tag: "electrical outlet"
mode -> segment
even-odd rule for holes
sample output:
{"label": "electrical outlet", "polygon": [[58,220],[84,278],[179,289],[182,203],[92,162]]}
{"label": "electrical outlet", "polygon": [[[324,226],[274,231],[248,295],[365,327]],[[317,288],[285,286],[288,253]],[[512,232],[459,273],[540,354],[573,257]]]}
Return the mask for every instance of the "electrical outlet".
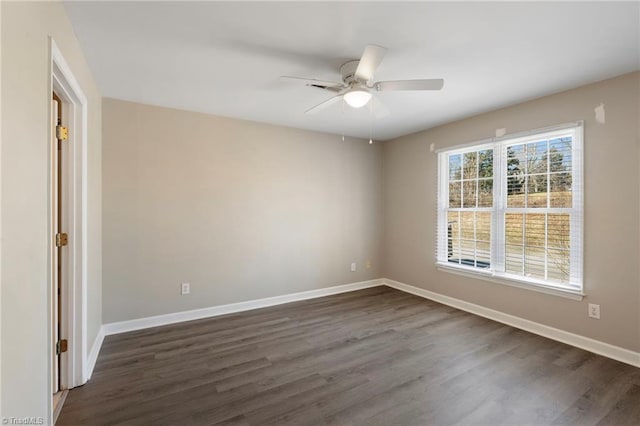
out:
{"label": "electrical outlet", "polygon": [[592,318],[599,319],[600,319],[600,305],[598,304],[591,304],[591,302],[588,306],[588,316]]}
{"label": "electrical outlet", "polygon": [[181,295],[185,295],[190,294],[190,284],[188,283],[182,283],[181,286]]}
{"label": "electrical outlet", "polygon": [[367,260],[365,265],[366,269],[370,269],[371,267],[371,261],[369,260]]}
{"label": "electrical outlet", "polygon": [[354,263],[351,263],[351,271],[354,272],[358,269],[357,268],[356,262],[352,262]]}

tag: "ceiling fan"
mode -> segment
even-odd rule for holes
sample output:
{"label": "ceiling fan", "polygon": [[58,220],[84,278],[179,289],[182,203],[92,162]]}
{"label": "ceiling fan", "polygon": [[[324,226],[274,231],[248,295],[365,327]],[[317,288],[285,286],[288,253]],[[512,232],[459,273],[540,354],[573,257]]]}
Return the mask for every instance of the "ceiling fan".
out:
{"label": "ceiling fan", "polygon": [[444,79],[427,79],[386,81],[373,82],[373,75],[385,56],[387,49],[376,45],[367,45],[360,59],[347,62],[341,66],[340,71],[342,78],[342,82],[337,82],[291,76],[282,76],[281,78],[305,82],[307,86],[323,89],[336,93],[334,96],[311,108],[304,112],[310,114],[318,112],[332,105],[342,99],[350,106],[354,108],[360,108],[366,105],[372,98],[373,92],[388,91],[406,91],[441,90],[444,84]]}

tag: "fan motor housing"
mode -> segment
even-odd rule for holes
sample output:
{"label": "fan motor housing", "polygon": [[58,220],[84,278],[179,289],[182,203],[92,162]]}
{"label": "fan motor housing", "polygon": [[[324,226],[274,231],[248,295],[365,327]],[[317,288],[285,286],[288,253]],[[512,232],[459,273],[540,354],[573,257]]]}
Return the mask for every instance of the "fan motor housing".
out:
{"label": "fan motor housing", "polygon": [[340,69],[340,72],[342,76],[342,79],[345,84],[350,85],[353,83],[359,83],[355,75],[356,70],[359,64],[359,60],[353,60],[343,64]]}

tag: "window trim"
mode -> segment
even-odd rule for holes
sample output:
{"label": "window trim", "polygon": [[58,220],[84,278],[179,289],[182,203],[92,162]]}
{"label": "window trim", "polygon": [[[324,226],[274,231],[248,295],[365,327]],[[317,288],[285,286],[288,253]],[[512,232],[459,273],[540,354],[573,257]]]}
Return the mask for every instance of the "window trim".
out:
{"label": "window trim", "polygon": [[514,278],[501,275],[497,276],[488,271],[477,270],[470,267],[457,265],[450,263],[437,261],[436,266],[437,270],[445,272],[499,284],[538,292],[562,297],[574,300],[581,301],[587,295],[583,291],[577,290],[573,288],[557,286],[552,286],[532,280],[528,280],[524,277]]}
{"label": "window trim", "polygon": [[[435,150],[438,156],[437,203],[437,224],[436,265],[438,270],[490,281],[511,286],[567,297],[576,300],[583,300],[585,286],[583,272],[584,247],[583,243],[584,193],[583,149],[584,121],[575,121],[511,134]],[[502,272],[504,268],[504,246],[504,235],[498,235],[505,229],[499,222],[504,220],[507,209],[505,205],[504,194],[507,182],[504,173],[506,159],[504,152],[508,144],[518,144],[531,142],[546,138],[568,131],[572,131],[572,184],[573,192],[571,212],[570,257],[570,279],[579,282],[580,285],[556,283]],[[498,266],[488,270],[449,262],[442,260],[442,255],[447,253],[447,235],[448,187],[444,189],[444,183],[449,183],[448,155],[466,152],[470,150],[479,151],[488,148],[494,149],[493,186],[493,194],[491,246],[491,264]],[[503,259],[498,258],[501,252]]]}

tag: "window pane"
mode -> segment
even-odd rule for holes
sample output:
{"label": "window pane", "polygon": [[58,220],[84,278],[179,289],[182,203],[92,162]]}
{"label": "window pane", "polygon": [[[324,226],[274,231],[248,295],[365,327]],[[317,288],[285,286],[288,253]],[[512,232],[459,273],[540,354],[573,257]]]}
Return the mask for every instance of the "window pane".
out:
{"label": "window pane", "polygon": [[460,227],[459,212],[448,212],[447,216],[448,226],[448,237],[456,239],[460,238]]}
{"label": "window pane", "polygon": [[570,250],[549,249],[548,252],[548,274],[547,279],[565,283],[569,283],[570,271]]}
{"label": "window pane", "polygon": [[535,246],[545,248],[545,225],[546,219],[545,214],[525,214],[525,246],[530,247]]}
{"label": "window pane", "polygon": [[449,155],[449,180],[461,180],[461,154]]}
{"label": "window pane", "polygon": [[491,241],[491,212],[476,212],[476,240],[481,241]]}
{"label": "window pane", "polygon": [[462,191],[462,186],[461,182],[454,182],[449,184],[449,207],[453,208],[457,208],[461,207]]}
{"label": "window pane", "polygon": [[447,259],[450,261],[454,261],[458,262],[460,258],[460,246],[459,239],[460,235],[459,222],[459,212],[448,212],[447,217],[448,224],[447,225]]}
{"label": "window pane", "polygon": [[490,252],[491,224],[492,212],[460,211],[455,212],[448,212],[447,217],[448,221],[447,238],[447,260],[451,262],[473,267],[486,268],[490,267]]}
{"label": "window pane", "polygon": [[463,154],[463,179],[473,179],[477,178],[477,152],[471,152]]}
{"label": "window pane", "polygon": [[524,174],[526,161],[524,145],[515,145],[507,147],[507,175],[509,176],[520,175]]}
{"label": "window pane", "polygon": [[468,266],[475,266],[475,245],[474,241],[470,240],[461,240],[461,263]]}
{"label": "window pane", "polygon": [[479,267],[486,268],[490,267],[490,261],[491,263],[490,254],[490,242],[476,242],[476,266]]}
{"label": "window pane", "polygon": [[530,143],[526,145],[527,159],[527,174],[547,173],[547,141],[541,141]]}
{"label": "window pane", "polygon": [[461,256],[460,245],[459,240],[451,240],[449,241],[448,252],[448,256],[447,258],[448,262],[459,263],[460,263]]}
{"label": "window pane", "polygon": [[473,180],[471,181],[463,181],[463,190],[464,192],[463,207],[467,207],[476,208],[476,192],[477,180]]}
{"label": "window pane", "polygon": [[550,184],[550,201],[551,207],[566,208],[572,208],[572,177],[570,173],[554,173],[549,176]]}
{"label": "window pane", "polygon": [[474,220],[475,212],[468,212],[460,212],[460,218],[461,224],[460,222],[461,237],[462,239],[475,240],[474,227]]}
{"label": "window pane", "polygon": [[507,244],[505,248],[505,271],[509,273],[519,274],[523,274],[523,265],[524,253],[522,245],[517,245]]}
{"label": "window pane", "polygon": [[525,185],[525,181],[524,177],[520,176],[510,176],[507,180],[507,207],[511,208],[524,207],[525,205],[525,198],[524,193]]}
{"label": "window pane", "polygon": [[545,279],[545,258],[546,252],[543,247],[525,247],[525,276],[533,278],[541,279]]}
{"label": "window pane", "polygon": [[532,208],[537,207],[547,208],[547,175],[535,175],[527,177],[527,192],[526,207]]}
{"label": "window pane", "polygon": [[507,213],[505,216],[505,237],[507,244],[513,244],[522,245],[524,236],[524,229],[523,225],[524,215],[520,214]]}
{"label": "window pane", "polygon": [[479,180],[478,185],[478,207],[493,207],[493,179],[482,179],[484,180]]}
{"label": "window pane", "polygon": [[549,145],[549,168],[550,172],[571,171],[572,157],[572,137],[564,137],[550,140]]}
{"label": "window pane", "polygon": [[548,230],[547,246],[551,248],[569,249],[570,245],[570,214],[549,214],[548,217],[547,232]]}
{"label": "window pane", "polygon": [[488,149],[490,150],[485,150],[479,151],[478,155],[479,163],[479,177],[484,178],[488,178],[493,177],[493,149]]}

